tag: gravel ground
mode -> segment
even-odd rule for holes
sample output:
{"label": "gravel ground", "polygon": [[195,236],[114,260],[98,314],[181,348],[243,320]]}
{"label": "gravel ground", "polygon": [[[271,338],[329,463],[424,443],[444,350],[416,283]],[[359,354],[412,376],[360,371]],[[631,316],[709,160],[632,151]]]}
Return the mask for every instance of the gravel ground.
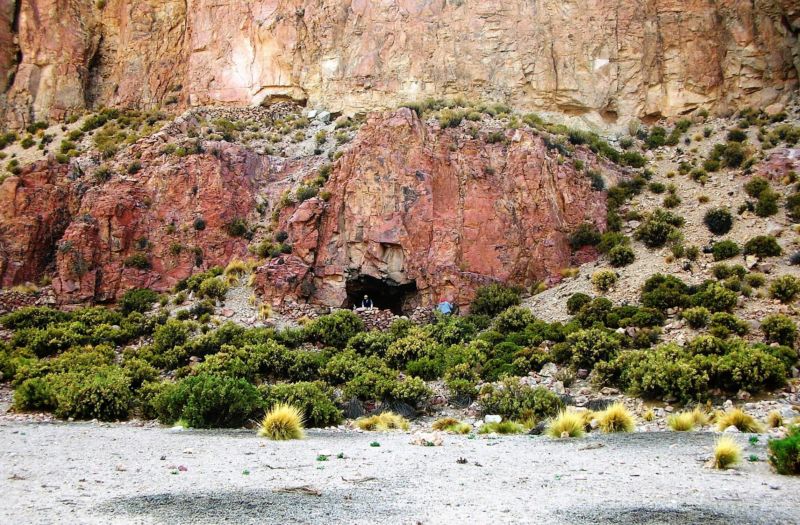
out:
{"label": "gravel ground", "polygon": [[[500,438],[445,436],[443,447],[412,446],[410,433],[372,434],[312,430],[304,441],[276,443],[258,439],[252,431],[179,431],[158,427],[88,423],[0,423],[1,523],[441,523],[468,522],[576,524],[609,523],[729,524],[734,523],[800,523],[800,479],[774,475],[765,462],[764,438],[756,445],[748,444],[746,435],[737,435],[747,457],[754,453],[761,461],[745,463],[733,471],[715,471],[704,466],[716,437],[709,433],[641,433],[560,441],[542,437],[522,436]],[[328,461],[317,461],[320,453],[330,454]]]}

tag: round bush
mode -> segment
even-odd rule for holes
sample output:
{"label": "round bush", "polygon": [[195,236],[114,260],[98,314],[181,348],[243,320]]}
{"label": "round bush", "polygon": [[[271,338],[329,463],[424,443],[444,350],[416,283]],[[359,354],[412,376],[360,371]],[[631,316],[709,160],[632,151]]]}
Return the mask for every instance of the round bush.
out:
{"label": "round bush", "polygon": [[228,292],[228,288],[227,284],[217,277],[213,277],[204,280],[200,285],[198,293],[200,297],[212,299],[223,300]]}
{"label": "round bush", "polygon": [[785,275],[775,279],[770,285],[769,291],[771,296],[783,303],[791,303],[797,296],[800,291],[800,279],[790,275]]}
{"label": "round bush", "polygon": [[526,326],[534,322],[536,319],[528,307],[514,306],[506,310],[497,316],[494,322],[494,329],[501,333],[506,334],[513,332],[519,332],[525,329]]}
{"label": "round bush", "polygon": [[729,290],[719,283],[714,282],[706,284],[704,288],[695,294],[692,298],[692,302],[694,306],[703,306],[712,312],[731,311],[737,304],[738,295],[734,292]]}
{"label": "round bush", "polygon": [[592,282],[596,289],[600,291],[608,291],[618,280],[616,273],[610,270],[597,270],[592,276]]}
{"label": "round bush", "polygon": [[566,303],[567,311],[570,315],[575,315],[586,304],[592,301],[591,297],[585,294],[579,292],[570,296]]}
{"label": "round bush", "polygon": [[133,403],[130,379],[120,367],[114,366],[105,366],[86,371],[66,373],[53,376],[53,380],[56,402],[55,415],[60,418],[91,419],[97,419],[103,421],[113,421],[126,419]]}
{"label": "round bush", "polygon": [[330,346],[341,349],[345,347],[348,341],[358,333],[364,331],[364,324],[362,319],[356,314],[349,310],[340,310],[328,315],[319,317],[310,323],[305,330],[310,340],[321,344],[324,346]]}
{"label": "round bush", "polygon": [[635,253],[631,247],[623,245],[617,245],[608,252],[609,263],[614,267],[621,267],[626,266],[634,262],[635,258]]}
{"label": "round bush", "polygon": [[502,380],[500,385],[487,384],[481,390],[479,400],[483,413],[501,415],[504,419],[517,420],[533,419],[540,420],[554,416],[563,408],[563,404],[557,395],[544,388],[534,388],[520,382],[519,378],[513,378],[509,377]]}
{"label": "round bush", "polygon": [[621,348],[621,336],[614,332],[595,328],[574,332],[567,337],[567,343],[571,357],[570,363],[576,368],[582,368],[591,369],[598,361],[607,361],[613,358]]}
{"label": "round bush", "polygon": [[263,408],[263,401],[257,389],[246,380],[208,374],[199,374],[187,378],[178,383],[174,387],[166,389],[157,395],[154,401],[154,405],[160,420],[166,423],[173,423],[181,418],[192,428],[220,428],[241,427]]}
{"label": "round bush", "polygon": [[705,215],[704,222],[709,230],[716,235],[723,235],[729,232],[732,227],[733,222],[733,218],[729,210],[725,208],[715,208],[708,211]]}
{"label": "round bush", "polygon": [[280,404],[288,404],[301,409],[307,426],[314,427],[325,427],[338,424],[342,418],[342,413],[333,402],[333,390],[322,382],[299,382],[291,384],[276,384],[265,388],[265,401],[267,409]]}
{"label": "round bush", "polygon": [[683,311],[681,315],[687,322],[689,326],[695,329],[698,329],[706,326],[710,317],[710,313],[708,309],[704,307],[695,307],[693,308],[689,308]]}
{"label": "round bush", "polygon": [[470,308],[470,313],[478,315],[488,315],[493,317],[510,307],[519,305],[521,300],[520,296],[521,290],[518,288],[505,286],[500,284],[491,284],[478,289]]}
{"label": "round bush", "polygon": [[776,314],[765,317],[761,324],[761,328],[765,335],[766,341],[770,343],[776,343],[793,348],[797,335],[797,327],[794,321],[787,316],[780,314]]}
{"label": "round bush", "polygon": [[741,254],[741,250],[738,244],[731,240],[724,240],[714,244],[712,248],[712,253],[715,261],[726,260]]}
{"label": "round bush", "polygon": [[779,256],[782,254],[782,249],[773,236],[757,236],[745,242],[744,251],[745,255],[755,255],[760,258]]}
{"label": "round bush", "polygon": [[119,301],[119,306],[122,313],[127,314],[134,312],[146,313],[152,308],[154,303],[158,301],[158,294],[150,289],[136,289],[127,291]]}

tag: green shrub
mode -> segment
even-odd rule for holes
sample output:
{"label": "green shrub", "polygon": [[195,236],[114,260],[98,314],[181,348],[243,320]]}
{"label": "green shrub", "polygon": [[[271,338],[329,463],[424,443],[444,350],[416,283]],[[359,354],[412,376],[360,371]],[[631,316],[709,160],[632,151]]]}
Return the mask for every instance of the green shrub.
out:
{"label": "green shrub", "polygon": [[574,368],[583,368],[590,369],[599,361],[610,361],[617,353],[621,347],[621,336],[617,333],[606,330],[595,328],[580,330],[567,336],[567,345],[571,356],[570,363]]}
{"label": "green shrub", "polygon": [[389,363],[399,369],[403,369],[408,362],[417,360],[424,357],[435,358],[440,352],[441,348],[438,343],[419,331],[413,331],[406,336],[397,340],[390,345],[386,352],[386,358]]}
{"label": "green shrub", "polygon": [[103,421],[113,421],[126,419],[133,404],[130,379],[119,366],[105,366],[93,369],[89,372],[73,372],[56,375],[52,377],[56,400],[55,415],[60,418],[91,419],[97,419]]}
{"label": "green shrub", "polygon": [[476,292],[476,296],[471,304],[470,313],[478,315],[487,315],[493,317],[510,307],[519,305],[521,290],[516,287],[510,287],[499,284],[492,284],[478,288]]}
{"label": "green shrub", "polygon": [[658,209],[651,213],[647,218],[637,229],[635,233],[635,237],[649,247],[654,248],[662,247],[668,241],[675,230],[684,224],[683,219],[669,212],[662,209]]}
{"label": "green shrub", "polygon": [[502,380],[499,385],[486,384],[481,390],[479,397],[479,403],[483,412],[487,414],[497,414],[506,419],[517,420],[526,420],[530,419],[539,420],[555,416],[563,407],[563,403],[555,394],[544,388],[535,388],[521,383],[519,379],[510,377]]}
{"label": "green shrub", "polygon": [[158,294],[150,289],[135,289],[127,291],[119,301],[119,306],[122,313],[126,315],[133,312],[147,313],[158,300]]}
{"label": "green shrub", "polygon": [[577,314],[580,309],[586,304],[590,303],[593,299],[591,297],[585,294],[579,292],[570,296],[566,304],[568,314],[573,315]]}
{"label": "green shrub", "polygon": [[783,303],[792,303],[800,291],[800,279],[790,275],[785,275],[779,277],[772,281],[769,288],[770,294],[773,298],[777,299]]}
{"label": "green shrub", "polygon": [[733,222],[733,218],[729,210],[725,208],[714,208],[707,212],[704,217],[704,222],[709,230],[716,235],[723,235],[729,232],[732,227]]}
{"label": "green shrub", "polygon": [[512,306],[498,315],[494,322],[494,329],[501,333],[506,334],[513,332],[519,332],[523,330],[530,324],[536,320],[529,308],[518,306]]}
{"label": "green shrub", "polygon": [[715,261],[727,260],[740,254],[741,250],[738,244],[731,240],[724,240],[714,244],[712,247],[712,253]]}
{"label": "green shrub", "polygon": [[607,291],[616,283],[618,279],[617,275],[613,270],[602,269],[594,272],[591,278],[593,284],[596,289],[603,292]]}
{"label": "green shrub", "polygon": [[755,255],[760,258],[763,258],[775,256],[780,256],[783,252],[780,246],[774,237],[770,236],[756,236],[746,242],[744,248],[744,253],[747,255]]}
{"label": "green shrub", "polygon": [[765,335],[766,341],[770,343],[777,343],[794,349],[797,334],[797,327],[794,321],[787,316],[780,314],[774,314],[764,318],[761,324],[761,328]]}
{"label": "green shrub", "polygon": [[219,277],[213,277],[204,280],[200,285],[198,292],[199,297],[223,301],[229,289],[227,284]]}
{"label": "green shrub", "polygon": [[373,330],[368,332],[361,332],[357,333],[348,340],[346,348],[353,350],[358,354],[362,356],[384,356],[388,347],[395,340],[391,333]]}
{"label": "green shrub", "polygon": [[31,328],[44,328],[53,324],[64,322],[70,319],[70,315],[64,312],[47,307],[24,307],[0,317],[0,325],[10,330],[19,330]]}
{"label": "green shrub", "polygon": [[795,426],[790,428],[787,436],[782,439],[771,439],[768,443],[770,464],[774,467],[779,474],[786,475],[800,475],[800,426]]}
{"label": "green shrub", "polygon": [[737,294],[718,283],[714,282],[707,282],[692,298],[692,305],[706,307],[710,312],[730,311],[736,306],[738,298]]}
{"label": "green shrub", "polygon": [[734,392],[744,390],[752,393],[767,389],[771,389],[782,386],[786,381],[787,372],[783,363],[776,357],[762,350],[755,348],[748,348],[743,345],[719,357],[714,367],[714,385],[727,391]]}
{"label": "green shrub", "polygon": [[192,428],[219,428],[240,427],[262,410],[264,403],[257,389],[246,380],[207,374],[198,374],[184,379],[158,394],[153,402],[156,411],[160,420],[166,423],[173,423],[178,420],[183,420]]}
{"label": "green shrub", "polygon": [[710,313],[708,309],[704,307],[696,307],[692,308],[688,308],[681,313],[682,318],[686,320],[691,328],[698,329],[706,326],[710,317]]}
{"label": "green shrub", "polygon": [[322,382],[301,382],[290,384],[278,384],[264,387],[264,395],[267,410],[277,404],[288,404],[296,407],[303,411],[305,424],[310,427],[325,427],[339,424],[342,418],[342,413],[333,402],[333,390]]}
{"label": "green shrub", "polygon": [[146,270],[151,268],[150,262],[146,254],[142,253],[136,253],[124,259],[124,266],[137,269]]}
{"label": "green shrub", "polygon": [[24,380],[15,390],[13,399],[15,408],[19,410],[37,410],[48,411],[53,410],[56,406],[55,394],[53,388],[52,379],[48,377],[34,377]]}
{"label": "green shrub", "polygon": [[641,301],[644,306],[658,309],[662,311],[672,308],[688,306],[690,300],[689,287],[678,278],[670,275],[654,274],[644,284],[641,295]]}
{"label": "green shrub", "polygon": [[609,262],[614,267],[621,267],[629,265],[635,261],[635,254],[631,246],[619,245],[611,249],[608,253]]}
{"label": "green shrub", "polygon": [[746,334],[749,330],[748,324],[734,315],[726,312],[716,312],[711,317],[709,325],[710,333],[718,337],[727,337],[731,334],[741,336]]}
{"label": "green shrub", "polygon": [[353,312],[348,310],[340,310],[329,315],[319,317],[307,325],[305,331],[310,340],[321,344],[324,346],[330,346],[341,349],[345,347],[350,339],[360,332],[364,332],[364,324],[361,318]]}
{"label": "green shrub", "polygon": [[750,179],[744,186],[745,192],[751,197],[757,199],[760,197],[763,192],[770,190],[770,185],[768,181],[764,178],[759,176],[755,176]]}
{"label": "green shrub", "polygon": [[763,191],[757,200],[754,212],[760,217],[768,217],[777,214],[779,209],[778,205],[779,195],[771,190]]}
{"label": "green shrub", "polygon": [[673,398],[683,402],[705,398],[709,388],[709,376],[707,368],[676,345],[671,343],[657,347],[653,350],[627,352],[619,356],[625,361],[620,365],[623,385],[631,392],[646,398]]}
{"label": "green shrub", "polygon": [[576,250],[585,246],[597,246],[601,241],[601,235],[594,223],[584,222],[570,235],[569,243],[573,250]]}

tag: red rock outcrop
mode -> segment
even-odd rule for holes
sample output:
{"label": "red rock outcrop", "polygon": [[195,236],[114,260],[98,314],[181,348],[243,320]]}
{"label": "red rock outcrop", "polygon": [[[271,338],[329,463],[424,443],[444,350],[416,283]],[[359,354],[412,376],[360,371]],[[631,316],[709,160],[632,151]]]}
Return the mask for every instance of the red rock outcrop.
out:
{"label": "red rock outcrop", "polygon": [[[317,174],[319,156],[291,159],[257,154],[245,147],[225,142],[204,141],[204,153],[183,156],[161,153],[164,143],[183,136],[191,124],[184,119],[131,146],[109,163],[114,173],[108,182],[95,182],[96,153],[87,153],[67,165],[43,162],[28,167],[19,177],[9,177],[0,187],[0,199],[10,204],[0,209],[0,275],[4,287],[36,279],[46,272],[53,275],[53,288],[61,304],[113,300],[130,288],[145,287],[163,291],[195,272],[247,255],[249,241],[229,235],[226,226],[238,218],[266,232],[286,231],[293,253],[268,259],[258,271],[258,289],[276,304],[289,300],[335,306],[346,305],[353,281],[371,278],[381,286],[405,287],[407,307],[428,306],[444,295],[465,306],[479,285],[499,280],[529,286],[537,280],[558,280],[559,270],[573,263],[567,237],[581,222],[590,221],[602,229],[605,221],[605,192],[593,190],[590,177],[580,172],[545,138],[528,128],[503,131],[498,122],[466,123],[457,129],[441,129],[437,122],[424,123],[409,109],[372,115],[335,164],[325,189],[327,201],[318,197],[293,205],[278,205],[284,191]],[[620,170],[579,146],[574,153],[588,168],[601,171],[608,185],[616,182]],[[265,228],[277,208],[275,228]],[[140,169],[128,169],[135,158]]]}
{"label": "red rock outcrop", "polygon": [[16,48],[6,32],[0,30],[0,69],[13,67],[15,76],[8,95],[10,121],[17,124],[100,105],[207,104],[259,104],[274,97],[288,97],[346,112],[392,107],[410,99],[459,95],[507,101],[516,107],[564,113],[598,123],[625,124],[629,117],[675,116],[699,108],[722,111],[743,106],[762,106],[785,99],[798,87],[800,5],[794,0],[634,0],[625,2],[562,0],[369,1],[365,0],[110,0],[102,3],[84,0],[0,0],[0,27],[5,27],[17,1],[20,62],[12,66]]}
{"label": "red rock outcrop", "polygon": [[7,287],[28,281],[36,282],[44,270],[54,260],[56,244],[68,226],[79,205],[76,191],[81,191],[67,177],[70,168],[55,163],[39,162],[26,167],[18,177],[9,177],[0,184],[0,280],[0,287]]}
{"label": "red rock outcrop", "polygon": [[[412,111],[405,109],[386,116],[375,116],[367,123],[345,155],[337,163],[326,189],[332,196],[326,204],[317,198],[303,202],[285,222],[293,247],[293,256],[282,258],[262,270],[260,281],[266,295],[279,301],[290,295],[309,298],[334,307],[347,303],[347,281],[366,276],[394,285],[415,285],[417,304],[428,305],[447,295],[460,304],[468,304],[479,285],[498,280],[530,286],[534,281],[558,279],[558,271],[570,265],[569,233],[586,220],[605,228],[605,193],[592,190],[590,179],[559,157],[558,151],[549,150],[544,139],[528,129],[506,132],[507,142],[489,143],[483,135],[473,137],[462,130],[443,130],[420,121]],[[618,176],[614,169],[603,165],[604,175],[613,182]],[[590,168],[598,166],[583,150],[579,152]]]}
{"label": "red rock outcrop", "polygon": [[[112,300],[127,289],[139,287],[168,290],[179,280],[210,266],[227,264],[232,258],[246,256],[247,240],[228,235],[226,225],[236,218],[247,218],[255,209],[256,180],[263,170],[262,159],[256,154],[235,146],[215,142],[213,146],[215,152],[178,158],[161,157],[153,147],[142,149],[142,171],[134,175],[115,177],[106,184],[90,189],[83,198],[80,209],[59,243],[56,278],[53,284],[61,302]],[[130,263],[132,255],[147,261],[146,268]]]}

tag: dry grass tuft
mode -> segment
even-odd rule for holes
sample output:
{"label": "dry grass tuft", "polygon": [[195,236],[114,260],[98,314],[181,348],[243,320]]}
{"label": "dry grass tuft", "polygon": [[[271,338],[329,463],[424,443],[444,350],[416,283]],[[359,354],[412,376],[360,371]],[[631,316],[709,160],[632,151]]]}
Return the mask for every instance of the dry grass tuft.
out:
{"label": "dry grass tuft", "polygon": [[622,403],[616,402],[597,415],[600,430],[606,433],[627,432],[633,432],[635,429],[635,419],[631,412]]}
{"label": "dry grass tuft", "polygon": [[784,419],[780,412],[773,410],[767,416],[767,423],[770,428],[776,428],[780,427],[784,425]]}
{"label": "dry grass tuft", "polygon": [[713,467],[719,469],[726,469],[740,462],[741,458],[741,447],[731,438],[727,436],[722,436],[716,443],[714,451],[714,456]]}
{"label": "dry grass tuft", "polygon": [[651,422],[655,420],[655,413],[652,409],[648,409],[642,416],[642,419],[647,422]]}
{"label": "dry grass tuft", "polygon": [[510,434],[519,434],[525,432],[525,427],[521,424],[510,421],[504,421],[497,423],[488,423],[481,426],[478,433],[481,434],[488,434],[493,433],[509,435]]}
{"label": "dry grass tuft", "polygon": [[735,426],[740,432],[753,433],[759,433],[764,431],[763,426],[749,414],[738,408],[734,408],[717,417],[717,426],[718,430],[722,431],[731,426]]}
{"label": "dry grass tuft", "polygon": [[355,423],[359,429],[367,431],[383,431],[400,429],[401,430],[408,430],[409,426],[409,422],[401,416],[392,412],[382,412],[384,413],[358,419]]}
{"label": "dry grass tuft", "polygon": [[709,424],[709,418],[708,414],[699,407],[695,407],[691,413],[694,423],[695,427],[703,427]]}
{"label": "dry grass tuft", "polygon": [[669,416],[667,423],[671,430],[680,432],[691,431],[695,429],[695,419],[692,412],[682,412]]}
{"label": "dry grass tuft", "polygon": [[303,427],[304,419],[302,411],[293,406],[285,404],[278,404],[273,407],[265,416],[260,425],[258,435],[273,440],[283,440],[302,439],[304,435]]}
{"label": "dry grass tuft", "polygon": [[458,434],[467,434],[472,430],[471,426],[456,419],[451,417],[445,417],[434,422],[432,426],[433,430],[442,431]]}
{"label": "dry grass tuft", "polygon": [[562,411],[557,417],[550,421],[546,431],[547,435],[556,438],[568,437],[573,438],[585,436],[584,425],[584,418],[582,414],[570,411]]}

